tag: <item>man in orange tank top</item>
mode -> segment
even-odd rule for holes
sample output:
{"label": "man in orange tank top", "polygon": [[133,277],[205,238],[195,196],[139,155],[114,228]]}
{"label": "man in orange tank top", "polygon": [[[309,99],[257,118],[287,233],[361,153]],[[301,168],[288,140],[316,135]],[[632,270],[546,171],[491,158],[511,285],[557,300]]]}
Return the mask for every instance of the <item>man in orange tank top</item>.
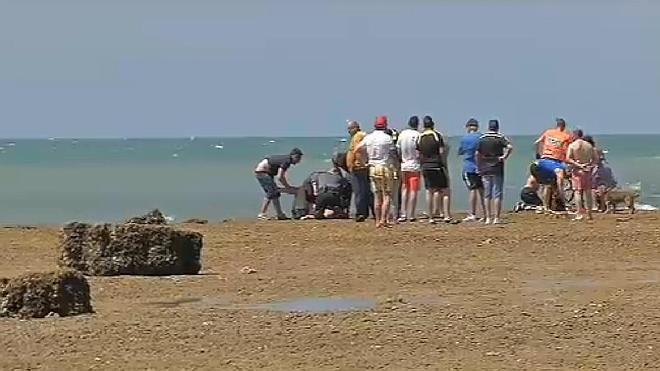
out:
{"label": "man in orange tank top", "polygon": [[[535,143],[537,147],[537,153],[540,158],[537,165],[546,172],[554,173],[558,189],[563,191],[567,168],[566,159],[568,148],[571,142],[571,136],[566,130],[566,123],[564,119],[558,118],[556,121],[557,127],[544,132],[541,136]],[[544,201],[547,201],[546,206],[549,204],[551,192],[547,186],[544,192]],[[559,195],[565,205],[564,193],[560,191]]]}

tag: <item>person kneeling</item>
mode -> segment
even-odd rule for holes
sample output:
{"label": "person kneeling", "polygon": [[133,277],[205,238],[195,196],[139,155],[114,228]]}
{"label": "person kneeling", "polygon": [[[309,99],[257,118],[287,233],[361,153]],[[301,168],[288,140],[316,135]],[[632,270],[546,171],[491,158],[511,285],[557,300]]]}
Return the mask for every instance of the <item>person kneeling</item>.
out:
{"label": "person kneeling", "polygon": [[312,190],[312,197],[314,204],[314,212],[313,216],[315,219],[338,218],[344,219],[348,218],[351,198],[351,187],[350,182],[346,178],[342,176],[340,169],[336,167],[330,171],[313,173],[310,177],[310,181]]}

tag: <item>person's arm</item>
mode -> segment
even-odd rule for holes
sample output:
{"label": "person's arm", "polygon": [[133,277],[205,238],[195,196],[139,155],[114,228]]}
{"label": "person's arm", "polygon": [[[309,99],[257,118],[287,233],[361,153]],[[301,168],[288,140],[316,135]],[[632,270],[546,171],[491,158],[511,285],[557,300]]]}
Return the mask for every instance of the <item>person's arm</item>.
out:
{"label": "person's arm", "polygon": [[534,144],[536,151],[537,158],[538,158],[542,155],[543,151],[543,144],[545,140],[545,134],[544,132],[534,143]]}
{"label": "person's arm", "polygon": [[319,192],[318,183],[318,176],[313,176],[311,179],[312,191],[314,196],[318,196]]}
{"label": "person's arm", "polygon": [[278,179],[279,181],[285,189],[289,189],[294,188],[288,182],[286,175],[288,168],[289,167],[281,167],[278,171]]}
{"label": "person's arm", "polygon": [[511,143],[508,139],[505,139],[505,144],[504,153],[502,157],[499,159],[502,161],[506,161],[509,157],[513,151],[513,147]]}
{"label": "person's arm", "polygon": [[573,145],[569,145],[567,152],[566,161],[567,164],[576,167],[574,168],[584,169],[585,165],[580,163],[574,158],[575,156],[575,148]]}
{"label": "person's arm", "polygon": [[465,155],[466,153],[466,151],[464,147],[464,143],[462,139],[461,142],[460,142],[457,154],[460,156]]}

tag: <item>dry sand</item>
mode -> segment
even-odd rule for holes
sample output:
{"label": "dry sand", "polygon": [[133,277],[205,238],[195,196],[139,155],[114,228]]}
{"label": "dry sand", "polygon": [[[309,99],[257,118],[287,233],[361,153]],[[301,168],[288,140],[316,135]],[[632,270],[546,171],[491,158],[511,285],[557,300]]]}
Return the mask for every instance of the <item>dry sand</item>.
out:
{"label": "dry sand", "polygon": [[[535,215],[513,216],[507,226],[448,225],[430,226],[419,223],[376,232],[372,225],[341,221],[272,222],[185,226],[205,234],[202,276],[90,278],[95,315],[25,321],[0,318],[0,369],[121,369],[125,370],[244,369],[523,369],[644,369],[660,367],[660,214],[633,216],[599,216],[595,222],[579,224]],[[0,277],[55,269],[58,229],[37,229],[1,228],[0,233]],[[256,304],[306,297],[340,297],[372,299],[377,303],[373,310],[316,314],[283,313],[255,308]]]}

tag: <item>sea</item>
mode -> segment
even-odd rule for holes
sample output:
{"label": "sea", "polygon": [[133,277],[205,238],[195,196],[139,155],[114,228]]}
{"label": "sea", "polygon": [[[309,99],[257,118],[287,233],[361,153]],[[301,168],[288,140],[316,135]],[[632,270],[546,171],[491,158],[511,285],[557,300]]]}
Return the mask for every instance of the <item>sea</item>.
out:
{"label": "sea", "polygon": [[[330,168],[332,153],[346,149],[346,137],[296,137],[292,138],[191,138],[169,139],[0,139],[0,224],[59,224],[71,221],[106,222],[117,221],[158,208],[177,222],[194,217],[214,221],[255,218],[262,200],[262,192],[253,174],[254,167],[265,156],[272,154],[287,154],[293,146],[301,148],[305,154],[302,163],[291,168],[289,177],[293,184],[298,184],[312,172]],[[640,184],[643,204],[658,205],[660,195],[660,135],[604,135],[595,137],[599,145],[607,151],[607,158],[620,184]],[[514,153],[506,165],[505,200],[507,207],[513,206],[528,175],[529,164],[533,159],[535,137],[513,136]],[[465,210],[467,206],[467,193],[461,181],[461,160],[455,153],[459,137],[454,137],[450,139],[452,154],[449,158],[454,210]],[[292,199],[285,195],[284,210],[290,210]]]}

